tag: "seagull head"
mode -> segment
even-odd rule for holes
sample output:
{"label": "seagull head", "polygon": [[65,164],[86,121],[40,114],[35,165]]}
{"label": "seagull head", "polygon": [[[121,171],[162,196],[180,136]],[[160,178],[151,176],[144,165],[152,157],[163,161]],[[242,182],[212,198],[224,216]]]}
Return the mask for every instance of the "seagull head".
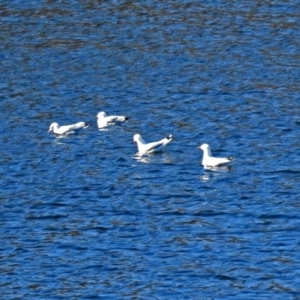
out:
{"label": "seagull head", "polygon": [[53,132],[55,129],[56,128],[59,126],[58,123],[55,122],[51,124],[49,128],[48,132]]}
{"label": "seagull head", "polygon": [[100,119],[98,118],[105,118],[107,116],[105,112],[103,111],[102,111],[98,113],[96,117],[96,118]]}
{"label": "seagull head", "polygon": [[139,134],[135,134],[133,137],[133,142],[137,143],[141,138],[141,135]]}
{"label": "seagull head", "polygon": [[210,148],[210,146],[209,145],[205,143],[206,144],[203,144],[197,148],[202,150],[203,150],[203,151],[211,149]]}

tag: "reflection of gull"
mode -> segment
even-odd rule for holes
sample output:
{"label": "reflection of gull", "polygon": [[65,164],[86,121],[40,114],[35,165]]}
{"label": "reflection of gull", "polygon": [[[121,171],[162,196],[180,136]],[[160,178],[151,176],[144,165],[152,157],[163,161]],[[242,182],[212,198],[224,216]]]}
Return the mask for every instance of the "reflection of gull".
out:
{"label": "reflection of gull", "polygon": [[163,139],[156,142],[146,143],[143,139],[140,134],[135,134],[133,138],[133,141],[137,143],[138,151],[139,154],[142,155],[147,153],[151,153],[159,151],[170,142],[171,142],[173,137],[174,136],[170,135]]}
{"label": "reflection of gull", "polygon": [[202,164],[204,167],[205,168],[212,168],[221,166],[228,163],[232,161],[234,159],[231,157],[222,157],[224,158],[217,157],[213,157],[211,153],[210,146],[207,144],[203,144],[197,148],[203,150],[203,155]]}
{"label": "reflection of gull", "polygon": [[57,122],[51,124],[49,129],[48,132],[53,132],[54,134],[63,135],[67,134],[72,133],[82,128],[85,128],[89,126],[90,125],[84,122],[79,122],[75,124],[69,125],[60,126]]}
{"label": "reflection of gull", "polygon": [[121,116],[107,116],[105,112],[102,111],[98,113],[96,117],[97,118],[97,122],[98,128],[102,128],[115,123],[117,122],[121,122],[129,120],[129,117]]}
{"label": "reflection of gull", "polygon": [[152,155],[150,152],[149,154],[147,153],[143,155],[136,153],[136,154],[132,156],[132,158],[140,162],[147,164],[152,163],[167,164],[171,164],[172,162],[172,160],[170,156],[166,153],[165,152],[162,156],[158,156]]}
{"label": "reflection of gull", "polygon": [[151,162],[151,160],[149,156],[145,156],[147,157],[139,155],[134,155],[132,158],[140,162],[145,163],[147,164]]}
{"label": "reflection of gull", "polygon": [[210,177],[206,174],[200,177],[201,182],[202,181],[206,182],[210,180]]}

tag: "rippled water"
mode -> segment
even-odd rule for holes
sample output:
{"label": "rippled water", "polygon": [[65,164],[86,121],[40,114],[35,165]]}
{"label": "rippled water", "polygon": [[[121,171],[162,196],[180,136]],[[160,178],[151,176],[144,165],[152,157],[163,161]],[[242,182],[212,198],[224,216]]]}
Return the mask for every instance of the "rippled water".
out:
{"label": "rippled water", "polygon": [[[300,38],[299,3],[295,1],[205,1],[138,1],[14,1],[0,2],[1,70],[0,76],[1,158],[0,181],[1,241],[0,251],[1,267],[0,287],[2,299],[298,299],[300,291],[299,218],[299,146],[300,119],[299,84]],[[135,160],[136,145],[132,143],[132,136],[139,132],[146,141],[154,141],[172,133],[175,137],[162,153]],[[214,155],[235,157],[231,168],[217,171],[204,170],[200,163],[202,154],[196,147],[205,142],[210,143]],[[66,124],[82,121],[92,122],[91,126],[75,135],[57,139],[46,132],[53,121]],[[130,122],[98,131],[94,117],[101,109],[108,113],[132,116]]]}

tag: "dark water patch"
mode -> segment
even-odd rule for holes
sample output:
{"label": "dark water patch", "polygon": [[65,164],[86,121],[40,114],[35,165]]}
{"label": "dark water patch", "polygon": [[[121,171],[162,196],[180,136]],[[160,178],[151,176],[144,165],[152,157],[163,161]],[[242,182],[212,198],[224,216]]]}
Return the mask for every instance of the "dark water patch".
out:
{"label": "dark water patch", "polygon": [[29,220],[35,220],[48,219],[52,219],[54,220],[67,217],[66,215],[47,215],[39,216],[30,215],[26,216],[26,219]]}
{"label": "dark water patch", "polygon": [[279,215],[271,215],[263,214],[261,215],[257,218],[262,219],[275,219],[280,218],[280,219],[282,218],[295,219],[299,218],[297,216],[285,215],[277,214]]}

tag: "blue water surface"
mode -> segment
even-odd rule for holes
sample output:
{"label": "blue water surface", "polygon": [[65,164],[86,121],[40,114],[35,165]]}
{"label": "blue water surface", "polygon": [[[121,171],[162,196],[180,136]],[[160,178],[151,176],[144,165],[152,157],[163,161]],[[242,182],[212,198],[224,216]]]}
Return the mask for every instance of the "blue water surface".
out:
{"label": "blue water surface", "polygon": [[[0,290],[2,299],[282,299],[299,299],[300,287],[299,221],[300,105],[299,99],[300,59],[299,3],[295,1],[154,1],[78,1],[33,1],[7,0],[0,3],[0,118],[1,122],[0,221],[1,244],[0,249]],[[136,159],[137,149],[131,138],[139,132],[146,141],[155,141],[173,133],[174,139],[163,152]],[[196,148],[203,143],[209,143],[215,156],[234,156],[230,169],[204,170],[201,164],[202,153]],[[69,124],[79,121],[91,122],[91,126],[75,134],[60,138],[47,133],[50,123]],[[108,113],[130,116],[130,121],[101,130],[97,129],[95,116],[102,110]]]}

